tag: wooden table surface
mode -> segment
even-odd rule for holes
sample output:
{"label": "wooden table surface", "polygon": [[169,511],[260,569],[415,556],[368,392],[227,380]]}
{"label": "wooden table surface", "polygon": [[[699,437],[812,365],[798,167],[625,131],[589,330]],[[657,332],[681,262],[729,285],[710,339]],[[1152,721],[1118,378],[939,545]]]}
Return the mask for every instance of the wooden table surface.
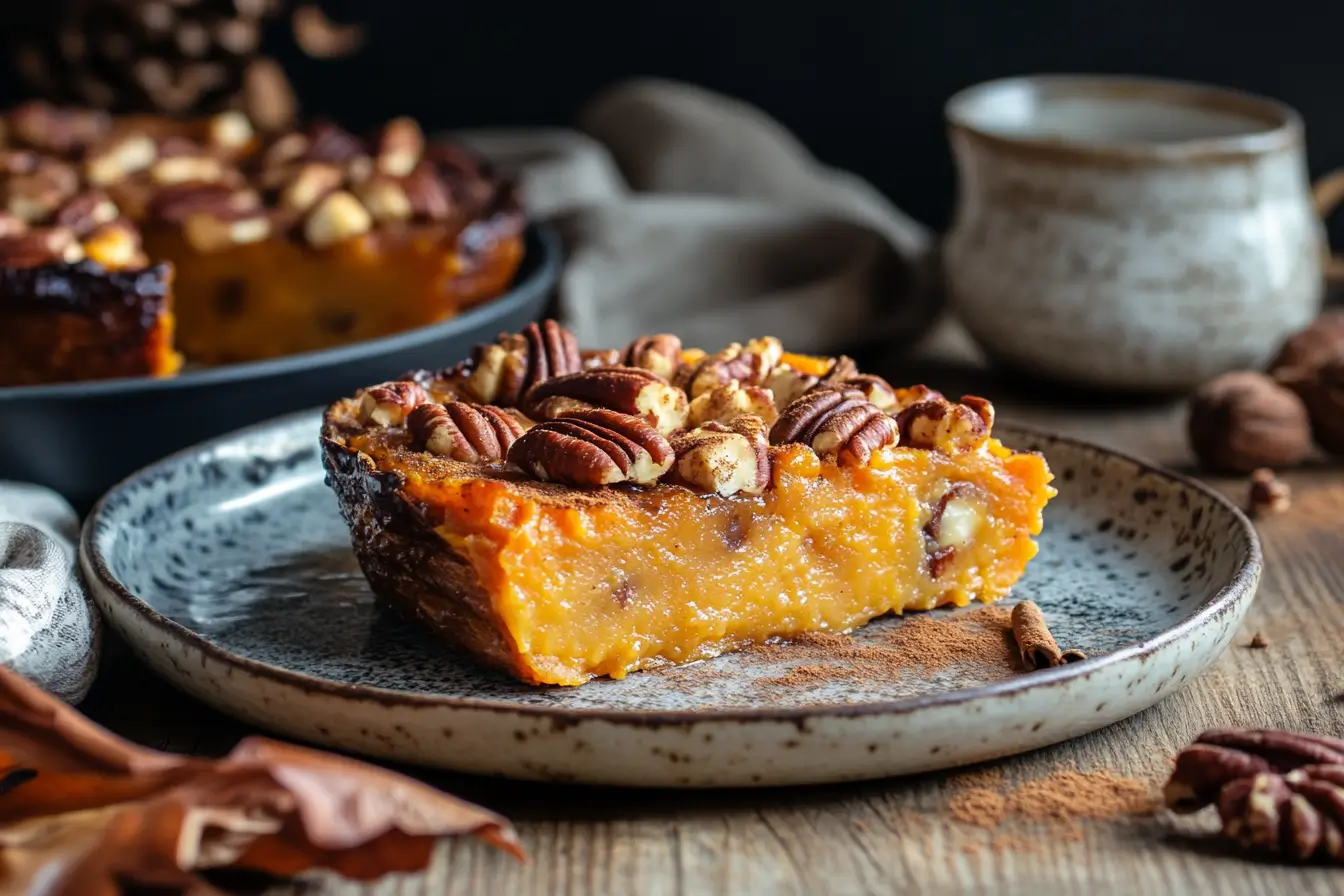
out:
{"label": "wooden table surface", "polygon": [[[430,871],[360,887],[328,877],[315,878],[316,892],[339,894],[582,894],[1025,893],[1164,893],[1273,894],[1344,893],[1344,870],[1289,867],[1250,861],[1206,835],[1217,823],[1205,818],[1178,820],[1168,815],[1084,824],[1081,838],[1058,838],[1045,828],[1007,824],[996,832],[955,822],[946,812],[966,770],[897,780],[806,788],[704,792],[639,791],[521,783],[420,772],[430,782],[503,813],[515,822],[532,860],[523,866],[471,840],[443,844]],[[1285,476],[1295,491],[1290,513],[1258,523],[1267,561],[1260,591],[1237,643],[1202,677],[1143,713],[1089,736],[992,765],[1012,782],[1042,777],[1060,769],[1103,770],[1161,785],[1174,753],[1206,727],[1229,725],[1281,727],[1339,735],[1344,723],[1344,466],[1323,462]],[[950,392],[966,384],[995,399],[1002,418],[1062,431],[1189,471],[1179,405],[1141,405],[1027,389],[1012,394],[971,366],[917,363],[879,365],[897,381],[924,381]],[[115,649],[84,710],[115,731],[156,748],[207,754],[223,753],[249,729],[174,691]],[[1219,479],[1214,484],[1241,499],[1245,481]],[[1270,641],[1266,650],[1244,647],[1256,631]]]}

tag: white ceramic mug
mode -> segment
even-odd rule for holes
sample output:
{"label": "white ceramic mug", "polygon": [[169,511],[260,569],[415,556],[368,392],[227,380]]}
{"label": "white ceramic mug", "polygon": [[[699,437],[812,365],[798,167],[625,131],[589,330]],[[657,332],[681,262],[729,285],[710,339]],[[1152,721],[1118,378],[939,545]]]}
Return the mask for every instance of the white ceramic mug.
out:
{"label": "white ceramic mug", "polygon": [[1288,334],[1306,325],[1319,312],[1324,292],[1323,264],[1330,257],[1321,216],[1344,195],[1344,176],[1326,178],[1318,189],[1319,209],[1307,175],[1302,123],[1294,111],[1272,100],[1205,85],[1132,77],[1049,75],[1004,79],[969,88],[949,99],[945,111],[960,180],[955,220],[942,248],[947,295],[961,321],[990,356],[1015,368],[1084,386],[1161,391],[1188,389],[1226,370],[1261,367]]}

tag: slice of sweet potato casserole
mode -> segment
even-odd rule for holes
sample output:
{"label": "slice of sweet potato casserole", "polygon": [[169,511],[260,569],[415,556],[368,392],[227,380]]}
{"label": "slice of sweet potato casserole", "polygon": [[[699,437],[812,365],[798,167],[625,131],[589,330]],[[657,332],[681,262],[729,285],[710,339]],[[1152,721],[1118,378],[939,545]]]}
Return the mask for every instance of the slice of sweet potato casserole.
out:
{"label": "slice of sweet potato casserole", "polygon": [[886,613],[1003,598],[1035,554],[1044,505],[1055,493],[1044,457],[1009,450],[991,435],[994,411],[987,400],[968,396],[955,403],[923,386],[901,389],[857,370],[851,359],[791,355],[769,337],[706,354],[666,334],[640,338],[621,350],[580,352],[571,333],[547,320],[483,346],[452,369],[417,372],[335,402],[326,411],[321,435],[328,482],[337,494],[362,569],[379,599],[479,661],[533,684],[578,685],[592,678],[698,660],[802,631],[848,631]]}

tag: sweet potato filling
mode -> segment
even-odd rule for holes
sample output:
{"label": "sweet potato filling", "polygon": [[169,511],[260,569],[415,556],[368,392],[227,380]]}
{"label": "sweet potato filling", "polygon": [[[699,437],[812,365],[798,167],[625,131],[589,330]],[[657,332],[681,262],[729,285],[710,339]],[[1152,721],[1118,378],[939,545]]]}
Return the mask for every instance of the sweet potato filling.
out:
{"label": "sweet potato filling", "polygon": [[[531,683],[577,685],[595,676],[619,677],[638,669],[707,658],[748,644],[806,631],[848,631],[888,612],[998,599],[1007,593],[1034,555],[1051,476],[1039,455],[1012,453],[992,438],[978,451],[954,455],[902,448],[882,449],[868,468],[839,467],[799,445],[782,446],[775,455],[772,487],[762,495],[722,498],[672,486],[629,490],[627,501],[590,503],[566,501],[567,489],[523,482],[502,468],[449,477],[435,457],[406,453],[387,430],[360,434],[349,443],[380,466],[397,464],[405,473],[405,495],[443,515],[435,532],[471,566],[499,627],[511,641],[511,673]],[[940,508],[948,508],[941,527],[928,525]]]}
{"label": "sweet potato filling", "polygon": [[[268,358],[321,349],[383,336],[440,321],[505,290],[523,257],[521,238],[508,237],[479,263],[463,257],[441,231],[395,239],[373,232],[320,250],[295,241],[269,240],[235,246],[206,254],[192,249],[178,230],[162,228],[145,232],[146,252],[176,264],[177,345],[194,362],[217,364]],[[370,301],[371,296],[389,297],[384,301]]]}

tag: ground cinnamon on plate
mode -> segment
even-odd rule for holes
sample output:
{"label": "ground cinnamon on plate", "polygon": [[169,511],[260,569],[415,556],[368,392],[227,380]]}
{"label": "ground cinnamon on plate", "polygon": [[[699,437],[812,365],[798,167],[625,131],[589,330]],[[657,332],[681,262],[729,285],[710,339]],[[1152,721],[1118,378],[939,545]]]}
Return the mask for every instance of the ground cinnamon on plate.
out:
{"label": "ground cinnamon on plate", "polygon": [[808,661],[795,666],[782,676],[758,679],[760,685],[796,688],[813,687],[832,682],[870,679],[893,680],[913,669],[932,671],[957,666],[971,667],[990,673],[1008,674],[1020,670],[1011,636],[1010,610],[999,606],[985,606],[953,615],[912,614],[895,627],[858,642],[849,635],[821,632],[803,633],[786,644],[757,646],[749,652],[772,659],[795,658]]}

